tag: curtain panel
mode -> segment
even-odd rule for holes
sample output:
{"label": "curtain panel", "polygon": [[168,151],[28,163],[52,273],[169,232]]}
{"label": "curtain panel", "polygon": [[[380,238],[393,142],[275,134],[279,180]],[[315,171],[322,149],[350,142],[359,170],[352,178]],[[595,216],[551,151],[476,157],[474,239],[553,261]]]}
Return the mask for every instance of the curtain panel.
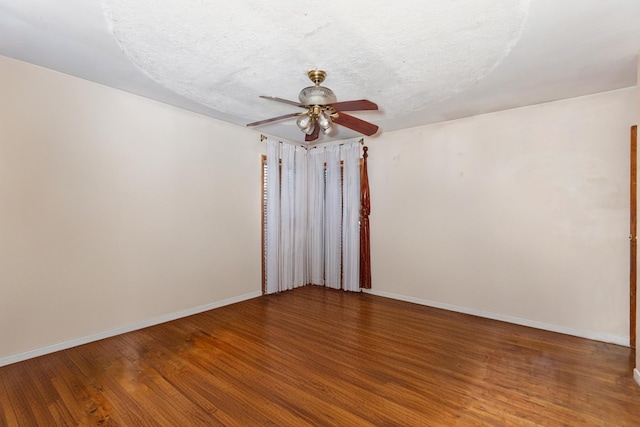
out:
{"label": "curtain panel", "polygon": [[342,226],[343,256],[343,289],[350,291],[360,291],[360,277],[359,273],[360,261],[360,229],[359,225],[360,213],[360,145],[356,142],[352,142],[341,146],[343,162],[343,180],[342,189],[343,193]]}
{"label": "curtain panel", "polygon": [[342,189],[341,178],[340,147],[336,145],[325,147],[326,171],[325,208],[325,286],[337,289],[341,289],[342,245]]}
{"label": "curtain panel", "polygon": [[267,188],[266,211],[265,254],[265,294],[277,293],[280,289],[280,277],[279,273],[280,255],[280,160],[280,144],[276,141],[271,139],[267,139]]}
{"label": "curtain panel", "polygon": [[325,154],[324,149],[316,148],[309,149],[308,166],[308,207],[307,254],[309,270],[308,273],[308,283],[316,285],[320,285],[324,286],[325,282],[324,257],[324,230],[325,208]]}

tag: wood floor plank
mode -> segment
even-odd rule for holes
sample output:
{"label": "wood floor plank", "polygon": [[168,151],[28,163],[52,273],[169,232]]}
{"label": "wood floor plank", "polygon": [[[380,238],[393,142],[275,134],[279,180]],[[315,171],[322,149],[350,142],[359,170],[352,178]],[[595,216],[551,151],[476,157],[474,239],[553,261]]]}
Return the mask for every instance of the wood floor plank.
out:
{"label": "wood floor plank", "polygon": [[500,425],[529,426],[587,425],[640,426],[640,388],[632,379],[633,357],[632,349],[378,297],[309,286],[280,294],[262,297],[0,368],[0,426],[76,425],[117,426],[399,426]]}

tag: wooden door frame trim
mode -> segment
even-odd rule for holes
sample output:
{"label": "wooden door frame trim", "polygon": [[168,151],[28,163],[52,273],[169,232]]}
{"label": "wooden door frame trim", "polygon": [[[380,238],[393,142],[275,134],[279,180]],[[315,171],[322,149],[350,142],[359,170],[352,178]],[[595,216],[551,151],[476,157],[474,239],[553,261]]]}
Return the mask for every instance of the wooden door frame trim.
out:
{"label": "wooden door frame trim", "polygon": [[630,314],[630,347],[636,349],[637,295],[637,125],[631,126],[630,137],[630,237]]}

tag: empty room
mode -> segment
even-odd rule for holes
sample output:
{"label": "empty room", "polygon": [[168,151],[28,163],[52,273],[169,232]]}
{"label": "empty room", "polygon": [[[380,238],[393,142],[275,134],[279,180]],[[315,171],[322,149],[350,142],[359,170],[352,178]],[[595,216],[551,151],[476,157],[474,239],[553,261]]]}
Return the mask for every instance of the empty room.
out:
{"label": "empty room", "polygon": [[344,3],[80,0],[0,0],[0,426],[640,426],[640,367],[636,289],[637,127],[640,117],[640,2],[633,0],[480,0],[389,3],[358,0]]}

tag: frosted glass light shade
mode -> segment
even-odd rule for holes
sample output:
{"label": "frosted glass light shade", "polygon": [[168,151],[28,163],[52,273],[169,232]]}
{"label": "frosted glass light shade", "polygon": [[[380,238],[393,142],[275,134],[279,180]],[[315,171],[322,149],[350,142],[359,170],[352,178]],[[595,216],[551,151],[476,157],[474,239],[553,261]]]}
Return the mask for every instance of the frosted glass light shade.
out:
{"label": "frosted glass light shade", "polygon": [[313,132],[315,128],[315,123],[313,122],[311,122],[309,126],[303,130],[307,135],[311,135]]}
{"label": "frosted glass light shade", "polygon": [[331,131],[332,127],[332,122],[331,120],[323,110],[318,117],[317,121],[319,125],[322,129],[325,134],[327,134]]}
{"label": "frosted glass light shade", "polygon": [[337,98],[331,89],[321,86],[312,86],[302,89],[299,95],[299,99],[302,104],[306,106],[321,105],[328,105],[337,102]]}
{"label": "frosted glass light shade", "polygon": [[297,126],[303,131],[309,127],[312,122],[312,120],[311,116],[307,113],[301,115],[296,121]]}

